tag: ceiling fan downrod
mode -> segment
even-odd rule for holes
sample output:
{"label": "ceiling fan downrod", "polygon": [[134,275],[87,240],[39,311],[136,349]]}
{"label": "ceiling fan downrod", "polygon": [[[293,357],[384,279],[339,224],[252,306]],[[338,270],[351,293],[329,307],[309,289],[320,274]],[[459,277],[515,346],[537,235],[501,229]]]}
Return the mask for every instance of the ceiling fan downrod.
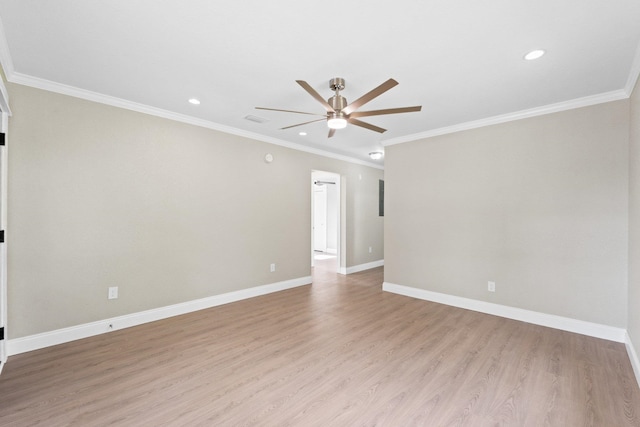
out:
{"label": "ceiling fan downrod", "polygon": [[341,116],[340,110],[347,106],[347,100],[339,92],[345,88],[345,79],[337,77],[330,80],[329,85],[331,89],[335,92],[335,95],[328,99],[328,102],[333,109]]}

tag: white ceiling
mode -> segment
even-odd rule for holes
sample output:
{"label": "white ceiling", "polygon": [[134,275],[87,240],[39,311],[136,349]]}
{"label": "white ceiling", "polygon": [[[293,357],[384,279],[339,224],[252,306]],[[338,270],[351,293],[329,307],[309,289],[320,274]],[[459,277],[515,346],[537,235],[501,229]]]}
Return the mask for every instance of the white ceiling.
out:
{"label": "white ceiling", "polygon": [[[6,39],[0,46],[0,58],[9,80],[175,118],[268,141],[335,153],[379,165],[383,163],[369,160],[367,154],[391,144],[456,129],[628,96],[639,72],[640,0],[498,0],[486,2],[471,0],[322,1],[278,0],[219,1],[203,0],[62,0],[58,1],[0,0],[0,15]],[[332,77],[344,77],[347,85],[342,94],[351,102],[391,77],[401,83],[359,110],[422,105],[422,112],[362,119],[389,130],[383,135],[351,125],[328,140],[325,122],[284,130],[278,128],[310,120],[310,116],[255,110],[259,106],[323,113],[322,106],[294,82],[298,79],[308,81],[325,99],[333,95],[327,84]],[[548,51],[539,61],[523,61],[522,55],[537,47]],[[249,114],[269,120],[261,125],[244,119]],[[201,100],[201,106],[193,106],[186,101],[193,96]],[[297,135],[303,129],[308,136]]]}

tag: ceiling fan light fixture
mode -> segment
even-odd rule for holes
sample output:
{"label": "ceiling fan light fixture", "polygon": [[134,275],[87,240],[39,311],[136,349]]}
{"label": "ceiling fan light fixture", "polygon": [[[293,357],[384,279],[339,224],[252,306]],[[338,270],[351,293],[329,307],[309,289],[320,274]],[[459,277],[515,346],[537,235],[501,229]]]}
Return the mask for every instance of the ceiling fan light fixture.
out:
{"label": "ceiling fan light fixture", "polygon": [[344,118],[337,115],[334,115],[327,120],[327,124],[330,129],[342,129],[346,127],[347,125],[347,120]]}
{"label": "ceiling fan light fixture", "polygon": [[374,152],[370,152],[369,155],[372,160],[381,160],[384,155],[384,153],[380,151],[376,151]]}
{"label": "ceiling fan light fixture", "polygon": [[300,111],[261,107],[255,107],[256,109],[308,115],[321,117],[316,119],[279,128],[283,130],[318,122],[326,121],[329,130],[327,138],[332,138],[338,130],[346,128],[348,124],[380,133],[387,132],[384,128],[360,120],[361,117],[365,117],[421,111],[421,106],[416,106],[364,111],[356,111],[361,107],[395,86],[399,83],[392,78],[366,93],[356,100],[348,104],[346,98],[339,93],[345,86],[345,80],[341,78],[332,78],[330,82],[330,89],[336,93],[326,101],[311,85],[302,80],[295,80],[304,90],[323,106],[326,113],[322,114]]}

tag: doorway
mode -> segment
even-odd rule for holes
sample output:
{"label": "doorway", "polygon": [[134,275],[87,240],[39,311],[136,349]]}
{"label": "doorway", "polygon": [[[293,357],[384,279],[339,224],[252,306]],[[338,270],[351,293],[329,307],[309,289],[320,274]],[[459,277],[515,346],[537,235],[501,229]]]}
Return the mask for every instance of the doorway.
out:
{"label": "doorway", "polygon": [[341,182],[339,174],[323,171],[312,171],[311,182],[312,204],[311,208],[312,216],[311,220],[312,230],[311,266],[330,270],[336,272],[340,270],[341,241],[340,237],[341,189]]}

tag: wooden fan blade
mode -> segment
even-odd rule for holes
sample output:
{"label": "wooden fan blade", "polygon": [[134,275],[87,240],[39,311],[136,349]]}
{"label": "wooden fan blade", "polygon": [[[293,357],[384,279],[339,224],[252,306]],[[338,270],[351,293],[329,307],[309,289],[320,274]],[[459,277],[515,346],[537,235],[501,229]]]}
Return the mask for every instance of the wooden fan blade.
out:
{"label": "wooden fan blade", "polygon": [[283,130],[295,127],[300,126],[307,124],[325,120],[327,119],[323,117],[323,118],[310,121],[293,125],[281,128],[280,130]]}
{"label": "wooden fan blade", "polygon": [[349,115],[350,114],[363,105],[368,102],[397,85],[399,83],[393,79],[390,79],[385,82],[377,87],[356,100],[341,110],[343,114]]}
{"label": "wooden fan blade", "polygon": [[328,134],[328,138],[329,138],[333,137],[336,131],[335,129],[330,129]]}
{"label": "wooden fan blade", "polygon": [[273,111],[284,112],[302,114],[320,116],[325,116],[324,114],[320,114],[304,112],[291,110],[276,109],[272,108],[260,107],[255,107],[256,109]]}
{"label": "wooden fan blade", "polygon": [[387,130],[365,122],[349,117],[348,122],[354,125],[358,126],[374,131],[381,133],[383,133]]}
{"label": "wooden fan blade", "polygon": [[327,112],[331,113],[335,113],[335,111],[327,101],[316,91],[306,82],[301,80],[296,80],[297,83],[319,102],[320,102]]}
{"label": "wooden fan blade", "polygon": [[379,115],[393,114],[413,112],[421,111],[421,106],[412,106],[414,107],[393,108],[389,109],[375,110],[359,112],[350,113],[350,117],[354,118]]}

